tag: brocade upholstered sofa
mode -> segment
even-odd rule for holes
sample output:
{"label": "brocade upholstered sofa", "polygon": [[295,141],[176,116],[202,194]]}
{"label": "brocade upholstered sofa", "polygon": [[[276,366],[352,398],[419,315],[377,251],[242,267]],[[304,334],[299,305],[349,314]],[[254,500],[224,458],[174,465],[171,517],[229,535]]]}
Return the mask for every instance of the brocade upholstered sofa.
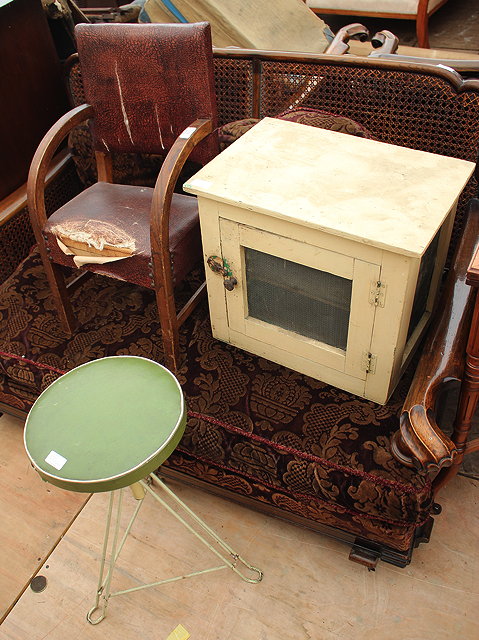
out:
{"label": "brocade upholstered sofa", "polygon": [[[468,202],[477,195],[477,179],[473,176],[460,198],[448,263],[450,283],[462,286],[464,302],[449,321],[448,311],[452,297],[448,292],[429,331],[430,345],[412,363],[389,402],[382,407],[216,340],[211,335],[207,303],[200,306],[183,326],[180,339],[184,363],[178,375],[188,403],[189,417],[184,439],[162,469],[163,475],[173,475],[235,500],[348,542],[352,548],[351,557],[373,568],[379,558],[405,567],[417,543],[428,539],[432,526],[438,485],[444,481],[444,471],[457,457],[457,446],[437,427],[434,410],[445,380],[460,378],[470,311],[468,288],[459,274],[467,267],[478,234],[478,207],[475,201],[464,232]],[[350,118],[377,140],[476,161],[479,137],[479,81],[465,81],[447,69],[332,56],[217,50],[214,58],[220,124],[277,115],[295,106]],[[60,328],[39,257],[35,249],[18,255],[18,265],[0,287],[0,407],[5,411],[24,416],[40,392],[63,372],[92,359],[114,354],[135,354],[162,362],[161,336],[152,291],[96,275],[77,288],[71,297],[80,328],[69,339]],[[115,159],[115,179],[147,184],[153,177],[162,158],[130,156]],[[72,141],[78,175],[86,181],[91,170],[85,130]],[[83,101],[80,73],[74,62],[69,76],[74,103]],[[18,213],[17,223],[25,226],[23,247],[29,232],[25,211]],[[446,329],[457,335],[451,353],[447,353]],[[410,407],[423,407],[421,422],[416,426]],[[461,259],[456,263],[452,251],[461,243]],[[201,277],[201,268],[190,276],[191,284]],[[61,190],[56,194],[57,206],[63,202]],[[232,135],[231,125],[222,131]]]}

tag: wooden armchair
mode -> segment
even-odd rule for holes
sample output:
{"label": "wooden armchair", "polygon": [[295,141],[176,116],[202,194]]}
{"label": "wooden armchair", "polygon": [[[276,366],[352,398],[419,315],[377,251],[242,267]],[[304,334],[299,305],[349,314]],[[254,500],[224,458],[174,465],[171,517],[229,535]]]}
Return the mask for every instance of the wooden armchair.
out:
{"label": "wooden armchair", "polygon": [[[167,365],[174,370],[178,368],[178,328],[198,303],[203,284],[177,315],[175,306],[174,289],[202,257],[196,199],[173,192],[181,169],[188,158],[200,164],[205,163],[218,152],[216,135],[210,135],[216,128],[216,108],[210,28],[206,22],[186,25],[80,25],[75,28],[87,104],[80,105],[62,117],[44,137],[33,159],[28,182],[28,203],[31,219],[56,308],[64,330],[70,333],[75,329],[75,322],[61,265],[71,267],[81,265],[81,270],[99,273],[155,290]],[[72,128],[86,120],[90,120],[98,172],[98,183],[87,189],[47,218],[44,197],[45,176],[56,149]],[[166,156],[154,188],[112,184],[112,156],[114,152],[155,153]]]}
{"label": "wooden armchair", "polygon": [[448,0],[383,0],[379,2],[372,0],[306,0],[306,5],[319,15],[338,15],[372,17],[381,17],[399,19],[408,19],[416,21],[416,32],[419,47],[429,48],[428,20],[430,16],[438,10]]}

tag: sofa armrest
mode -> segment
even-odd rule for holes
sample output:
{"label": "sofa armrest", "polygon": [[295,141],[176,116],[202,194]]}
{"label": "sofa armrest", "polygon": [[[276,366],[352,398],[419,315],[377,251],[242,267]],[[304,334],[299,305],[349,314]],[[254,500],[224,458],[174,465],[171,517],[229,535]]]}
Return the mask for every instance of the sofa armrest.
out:
{"label": "sofa armrest", "polygon": [[466,282],[467,269],[477,247],[479,239],[479,200],[472,200],[460,243],[457,249],[453,266],[448,275],[444,289],[433,319],[414,378],[404,405],[400,421],[400,428],[393,438],[392,445],[393,454],[399,461],[424,473],[430,472],[435,473],[444,467],[450,466],[458,452],[456,445],[448,436],[444,434],[436,422],[435,409],[440,394],[447,382],[461,379],[464,367],[466,347],[476,293],[476,289],[470,287]]}

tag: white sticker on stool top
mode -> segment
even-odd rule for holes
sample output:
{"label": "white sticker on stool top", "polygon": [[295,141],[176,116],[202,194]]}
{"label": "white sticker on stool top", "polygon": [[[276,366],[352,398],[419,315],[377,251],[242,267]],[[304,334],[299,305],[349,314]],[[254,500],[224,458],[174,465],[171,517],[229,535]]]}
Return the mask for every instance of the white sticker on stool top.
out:
{"label": "white sticker on stool top", "polygon": [[179,136],[180,139],[187,139],[191,137],[196,130],[196,127],[187,127]]}
{"label": "white sticker on stool top", "polygon": [[46,462],[57,470],[61,470],[67,461],[65,457],[56,452],[52,450],[45,459],[45,463]]}

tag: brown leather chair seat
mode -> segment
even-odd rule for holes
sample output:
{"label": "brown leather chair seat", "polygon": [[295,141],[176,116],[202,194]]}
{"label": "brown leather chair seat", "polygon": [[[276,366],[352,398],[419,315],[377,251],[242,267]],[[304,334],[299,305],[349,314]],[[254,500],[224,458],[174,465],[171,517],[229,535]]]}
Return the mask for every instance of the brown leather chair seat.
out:
{"label": "brown leather chair seat", "polygon": [[[69,267],[75,267],[73,257],[64,253],[58,245],[55,227],[60,226],[65,229],[83,222],[90,222],[90,227],[94,227],[96,212],[102,223],[110,223],[135,240],[135,249],[131,256],[114,262],[110,262],[99,268],[97,264],[92,266],[86,265],[81,268],[94,270],[108,276],[127,280],[133,283],[150,288],[154,288],[151,273],[150,214],[153,188],[105,183],[96,183],[56,211],[49,219],[44,231],[47,246],[54,261]],[[201,240],[199,227],[197,202],[195,198],[174,193],[172,201],[169,232],[171,261],[174,284],[180,282],[201,258]]]}

